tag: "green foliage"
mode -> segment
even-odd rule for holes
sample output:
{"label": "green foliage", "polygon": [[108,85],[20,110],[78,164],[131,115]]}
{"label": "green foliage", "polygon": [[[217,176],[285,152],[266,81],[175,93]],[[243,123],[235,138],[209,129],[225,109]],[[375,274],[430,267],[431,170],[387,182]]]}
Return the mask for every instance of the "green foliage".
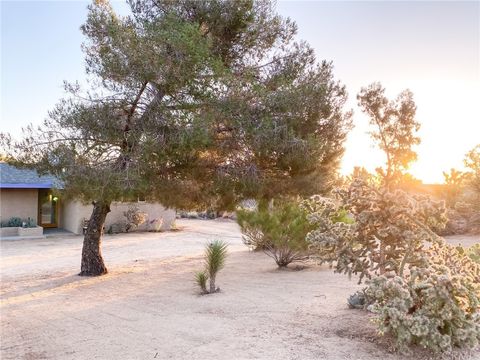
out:
{"label": "green foliage", "polygon": [[29,217],[23,222],[25,223],[24,227],[28,228],[32,228],[37,227],[37,224],[35,220]]}
{"label": "green foliage", "polygon": [[[252,198],[271,198],[280,193],[288,195],[309,195],[322,192],[330,187],[340,160],[346,135],[351,126],[351,112],[343,110],[347,97],[346,87],[334,79],[332,63],[318,62],[311,47],[306,43],[295,39],[297,28],[293,22],[276,14],[272,2],[263,0],[183,0],[171,1],[129,0],[130,14],[123,16],[117,15],[107,1],[95,1],[89,6],[86,22],[81,28],[85,36],[86,72],[90,75],[89,89],[81,89],[78,84],[65,83],[67,98],[61,100],[41,126],[27,128],[22,139],[16,140],[5,134],[0,135],[0,145],[12,163],[57,176],[64,184],[65,196],[105,205],[96,209],[104,212],[96,218],[103,223],[112,201],[134,199],[144,194],[168,207],[188,209],[201,208],[232,210],[240,200]],[[93,236],[93,228],[101,229],[104,224],[95,224],[84,236]],[[82,263],[85,267],[96,262],[85,256]],[[95,242],[87,241],[85,246],[101,243],[95,235]],[[95,259],[102,253],[94,249]]]}
{"label": "green foliage", "polygon": [[202,294],[207,294],[208,292],[207,288],[208,274],[207,275],[206,271],[198,271],[195,275],[195,280],[196,284],[200,287]]}
{"label": "green foliage", "polygon": [[298,202],[292,201],[285,201],[277,200],[271,208],[264,207],[254,211],[244,210],[237,211],[237,220],[244,236],[244,243],[249,246],[255,249],[260,249],[275,260],[276,264],[280,267],[285,267],[292,262],[305,260],[308,256],[308,243],[305,239],[307,233],[314,229],[307,219],[306,212],[300,207]]}
{"label": "green foliage", "polygon": [[249,216],[245,214],[243,209],[241,213],[237,211],[237,221],[241,224],[242,238],[243,243],[253,251],[258,251],[265,250],[266,248],[265,238],[262,231],[260,229],[253,221]]}
{"label": "green foliage", "polygon": [[[216,287],[216,277],[218,273],[225,265],[225,261],[226,261],[228,244],[220,240],[216,240],[207,244],[205,250],[205,270],[197,272],[195,276],[195,280],[201,289],[203,294],[214,293],[219,291],[220,289]],[[208,291],[207,289],[207,280],[211,281],[210,282]]]}
{"label": "green foliage", "polygon": [[238,209],[236,212],[236,218],[241,230],[242,234],[242,240],[244,244],[254,251],[263,250],[266,246],[266,240],[264,235],[261,229],[260,223],[265,221],[265,219],[268,215],[268,209],[257,210],[247,209]]}
{"label": "green foliage", "polygon": [[6,226],[9,227],[22,227],[23,220],[19,217],[12,217],[6,222]]}
{"label": "green foliage", "polygon": [[333,78],[332,63],[317,62],[312,49],[305,43],[295,41],[296,24],[275,14],[271,1],[162,1],[138,0],[129,2],[132,12],[126,16],[117,15],[107,1],[98,1],[89,6],[88,16],[82,30],[86,38],[84,46],[88,74],[92,77],[92,89],[86,91],[73,84],[65,84],[69,97],[60,101],[40,128],[29,127],[19,142],[3,134],[3,144],[12,162],[58,176],[64,183],[67,196],[76,196],[87,202],[129,199],[143,193],[167,206],[189,209],[195,208],[232,209],[243,198],[271,197],[279,193],[311,195],[329,187],[343,151],[343,143],[350,126],[351,113],[342,110],[347,97],[346,89]]}
{"label": "green foliage", "polygon": [[224,268],[227,252],[228,244],[220,240],[216,240],[207,245],[206,252],[207,271],[210,278],[214,278],[219,271]]}
{"label": "green foliage", "polygon": [[30,217],[26,219],[23,219],[19,217],[12,217],[7,220],[1,222],[0,227],[24,227],[29,228],[38,226],[37,225],[33,218],[32,220]]}
{"label": "green foliage", "polygon": [[480,344],[480,266],[475,263],[452,246],[445,244],[434,244],[427,252],[428,265],[419,267],[412,266],[409,276],[389,278],[383,276],[376,277],[369,281],[365,291],[367,302],[372,304],[372,309],[377,315],[376,320],[382,333],[388,332],[394,336],[400,349],[406,351],[410,345],[417,344],[435,351],[449,351],[454,347],[462,347],[475,348]]}

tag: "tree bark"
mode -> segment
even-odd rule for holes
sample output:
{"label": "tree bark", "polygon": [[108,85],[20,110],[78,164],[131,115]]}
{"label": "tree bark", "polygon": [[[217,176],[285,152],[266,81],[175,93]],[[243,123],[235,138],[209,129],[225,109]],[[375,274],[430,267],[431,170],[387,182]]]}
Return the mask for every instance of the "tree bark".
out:
{"label": "tree bark", "polygon": [[103,233],[103,229],[107,215],[110,211],[110,203],[99,201],[93,203],[94,207],[88,225],[84,238],[82,253],[81,268],[80,276],[99,276],[107,273],[107,269],[104,263],[101,251],[101,240]]}

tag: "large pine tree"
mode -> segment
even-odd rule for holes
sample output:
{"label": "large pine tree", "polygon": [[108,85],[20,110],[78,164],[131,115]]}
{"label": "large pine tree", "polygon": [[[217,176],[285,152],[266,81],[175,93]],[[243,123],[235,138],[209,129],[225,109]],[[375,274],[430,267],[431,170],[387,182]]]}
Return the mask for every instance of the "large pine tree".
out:
{"label": "large pine tree", "polygon": [[93,202],[94,207],[84,240],[80,275],[100,275],[107,272],[101,253],[101,233],[111,202],[143,194],[168,206],[189,207],[204,205],[220,208],[232,208],[239,200],[247,198],[269,199],[279,194],[308,194],[320,192],[326,188],[334,175],[343,151],[343,143],[350,124],[350,113],[342,110],[346,99],[346,88],[333,79],[331,62],[317,63],[313,50],[305,43],[295,41],[296,25],[290,20],[276,15],[269,1],[234,0],[230,1],[211,0],[207,1],[189,0],[162,1],[148,0],[129,1],[131,15],[123,17],[115,14],[108,2],[99,0],[90,5],[87,21],[81,28],[87,39],[84,46],[91,87],[87,92],[72,84],[65,85],[71,95],[60,101],[43,125],[37,129],[30,127],[21,141],[13,141],[3,134],[3,141],[14,163],[54,174],[64,181],[66,195]]}

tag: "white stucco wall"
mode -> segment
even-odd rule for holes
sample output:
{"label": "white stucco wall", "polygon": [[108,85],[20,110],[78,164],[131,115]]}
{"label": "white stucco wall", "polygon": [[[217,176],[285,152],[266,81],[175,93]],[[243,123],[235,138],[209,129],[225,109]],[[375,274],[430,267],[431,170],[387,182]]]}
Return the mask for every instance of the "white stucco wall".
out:
{"label": "white stucco wall", "polygon": [[2,222],[12,217],[18,217],[25,219],[29,217],[37,221],[38,213],[38,189],[1,189],[0,194],[0,218]]}
{"label": "white stucco wall", "polygon": [[72,232],[76,234],[82,234],[83,219],[90,217],[92,210],[93,206],[84,205],[78,201],[63,201],[61,204],[61,222],[60,227],[64,229]]}
{"label": "white stucco wall", "polygon": [[[172,226],[176,217],[176,212],[172,209],[167,209],[160,204],[156,203],[139,202],[131,203],[124,203],[116,202],[111,205],[111,212],[107,215],[105,227],[106,232],[111,227],[126,221],[124,214],[131,205],[137,206],[141,212],[145,212],[148,216],[147,222],[138,227],[138,231],[152,230],[155,224],[150,224],[151,221],[157,219],[163,219],[161,230],[169,230]],[[76,234],[82,234],[83,218],[89,219],[94,205],[85,205],[78,201],[65,201],[62,207],[62,222],[61,227]]]}

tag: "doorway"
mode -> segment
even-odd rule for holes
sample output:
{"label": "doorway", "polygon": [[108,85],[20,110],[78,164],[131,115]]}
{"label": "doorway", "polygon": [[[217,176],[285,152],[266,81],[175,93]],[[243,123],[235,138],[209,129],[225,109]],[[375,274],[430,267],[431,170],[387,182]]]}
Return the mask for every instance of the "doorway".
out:
{"label": "doorway", "polygon": [[58,197],[52,195],[52,191],[48,189],[39,189],[39,193],[38,200],[39,198],[38,213],[38,225],[47,228],[54,228],[58,227]]}

